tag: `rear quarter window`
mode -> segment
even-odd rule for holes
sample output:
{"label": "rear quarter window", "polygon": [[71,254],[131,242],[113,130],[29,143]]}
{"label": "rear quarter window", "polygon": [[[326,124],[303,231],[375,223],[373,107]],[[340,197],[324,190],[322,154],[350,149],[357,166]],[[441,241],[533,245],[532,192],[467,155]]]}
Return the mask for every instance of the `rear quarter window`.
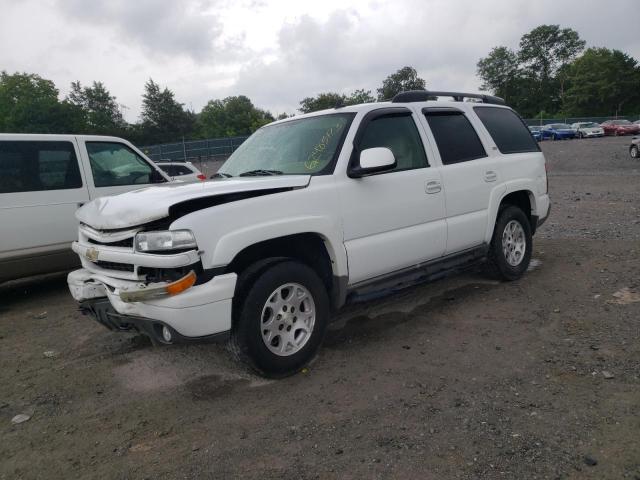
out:
{"label": "rear quarter window", "polygon": [[512,110],[507,108],[485,107],[474,107],[475,112],[489,133],[501,153],[505,154],[531,152],[540,152],[537,142],[533,138],[530,132],[520,117]]}

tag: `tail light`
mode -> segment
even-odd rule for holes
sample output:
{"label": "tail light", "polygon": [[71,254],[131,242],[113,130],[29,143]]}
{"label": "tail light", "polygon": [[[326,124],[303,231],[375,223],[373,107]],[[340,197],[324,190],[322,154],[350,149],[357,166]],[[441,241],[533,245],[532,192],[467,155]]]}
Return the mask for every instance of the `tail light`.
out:
{"label": "tail light", "polygon": [[204,174],[200,174],[196,176],[198,177],[197,178],[202,181],[206,180],[206,176]]}

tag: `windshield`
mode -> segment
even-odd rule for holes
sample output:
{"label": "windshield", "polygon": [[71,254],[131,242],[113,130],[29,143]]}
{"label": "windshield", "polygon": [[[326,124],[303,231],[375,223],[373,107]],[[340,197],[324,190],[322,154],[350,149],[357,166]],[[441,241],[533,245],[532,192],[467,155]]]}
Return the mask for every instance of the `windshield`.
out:
{"label": "windshield", "polygon": [[549,126],[552,129],[560,130],[561,129],[572,129],[572,127],[570,125],[566,124],[553,124]]}
{"label": "windshield", "polygon": [[599,124],[591,122],[592,123],[587,123],[581,124],[581,128],[599,128],[600,126]]}
{"label": "windshield", "polygon": [[265,175],[282,174],[320,174],[331,173],[341,145],[355,113],[339,113],[298,119],[264,127],[258,130],[237,149],[223,165],[218,172],[219,176]]}
{"label": "windshield", "polygon": [[539,131],[543,128],[539,126],[531,126],[529,127],[530,131],[534,132]]}
{"label": "windshield", "polygon": [[611,124],[618,125],[630,125],[631,123],[630,121],[626,120],[616,120],[611,122],[613,123]]}

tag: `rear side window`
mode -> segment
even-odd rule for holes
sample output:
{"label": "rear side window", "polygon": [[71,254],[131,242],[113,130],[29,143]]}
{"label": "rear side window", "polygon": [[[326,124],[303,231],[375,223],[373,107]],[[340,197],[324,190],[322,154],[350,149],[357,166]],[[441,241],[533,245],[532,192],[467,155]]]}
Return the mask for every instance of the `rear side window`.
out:
{"label": "rear side window", "polygon": [[60,141],[1,141],[0,146],[0,193],[12,193],[38,191],[73,189],[82,188],[82,183],[78,163],[72,142]]}
{"label": "rear side window", "polygon": [[474,107],[474,110],[490,134],[501,153],[505,154],[529,152],[539,152],[539,147],[522,120],[514,111],[506,108],[484,107]]}
{"label": "rear side window", "polygon": [[432,112],[426,111],[425,115],[435,139],[443,164],[448,165],[472,160],[488,156],[475,130],[469,121],[463,113],[458,111]]}

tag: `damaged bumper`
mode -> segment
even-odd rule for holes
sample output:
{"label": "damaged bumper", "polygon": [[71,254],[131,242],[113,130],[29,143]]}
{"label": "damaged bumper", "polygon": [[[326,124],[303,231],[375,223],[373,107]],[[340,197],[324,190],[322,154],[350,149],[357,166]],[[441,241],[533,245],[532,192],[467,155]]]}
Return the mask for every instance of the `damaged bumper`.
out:
{"label": "damaged bumper", "polygon": [[168,289],[180,282],[189,281],[190,274],[175,282],[146,285],[142,282],[108,277],[82,268],[70,273],[67,278],[70,291],[75,300],[79,302],[82,310],[104,326],[113,330],[134,330],[147,335],[161,342],[166,343],[158,334],[165,326],[175,335],[171,337],[179,340],[204,338],[230,331],[231,325],[231,308],[237,277],[235,273],[219,275],[204,283],[190,286],[176,294],[166,293]]}

